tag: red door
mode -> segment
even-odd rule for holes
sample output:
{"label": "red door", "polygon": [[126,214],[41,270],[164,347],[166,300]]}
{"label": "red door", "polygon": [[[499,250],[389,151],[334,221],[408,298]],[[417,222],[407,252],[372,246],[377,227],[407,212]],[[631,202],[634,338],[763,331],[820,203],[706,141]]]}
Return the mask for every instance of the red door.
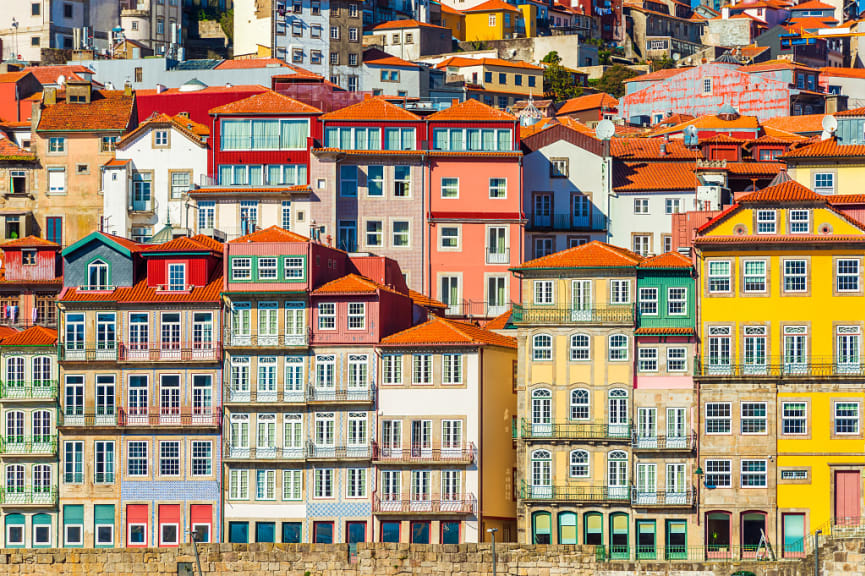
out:
{"label": "red door", "polygon": [[840,525],[851,524],[858,524],[860,515],[861,488],[860,471],[835,471],[835,522]]}

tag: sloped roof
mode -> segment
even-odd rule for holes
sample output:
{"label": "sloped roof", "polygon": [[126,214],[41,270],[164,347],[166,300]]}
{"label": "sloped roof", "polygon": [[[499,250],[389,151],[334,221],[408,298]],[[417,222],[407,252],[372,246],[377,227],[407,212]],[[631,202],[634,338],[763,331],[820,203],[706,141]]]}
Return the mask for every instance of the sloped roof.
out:
{"label": "sloped roof", "polygon": [[817,202],[822,203],[826,201],[826,197],[816,193],[792,179],[784,182],[761,189],[742,197],[737,201],[741,204],[770,202],[768,203],[787,202]]}
{"label": "sloped roof", "polygon": [[16,72],[12,72],[0,73],[0,83],[13,83],[17,82],[29,74],[29,72],[25,71],[18,71]]}
{"label": "sloped roof", "polygon": [[695,164],[691,162],[619,162],[614,164],[613,171],[613,187],[617,192],[695,190],[698,185],[695,174]]}
{"label": "sloped roof", "polygon": [[216,267],[212,277],[205,286],[193,286],[188,292],[168,291],[159,291],[154,287],[148,285],[147,278],[143,278],[130,287],[118,287],[109,292],[96,292],[88,290],[81,291],[74,287],[67,288],[59,300],[65,302],[111,302],[134,303],[173,303],[206,302],[219,303],[223,285],[221,268]]}
{"label": "sloped roof", "polygon": [[762,121],[763,128],[768,127],[779,129],[798,134],[807,133],[818,133],[822,131],[822,127],[821,123],[825,115],[823,114],[811,114],[809,115],[787,116],[770,118]]}
{"label": "sloped roof", "polygon": [[57,342],[57,330],[48,328],[40,325],[36,325],[8,336],[3,337],[0,341],[0,346],[54,346]]}
{"label": "sloped roof", "polygon": [[228,242],[231,244],[255,242],[264,243],[295,242],[308,242],[310,239],[294,232],[275,226],[271,226],[234,239]]}
{"label": "sloped roof", "polygon": [[185,116],[179,114],[173,117],[163,113],[154,113],[134,130],[122,138],[116,145],[121,148],[126,144],[131,142],[147,130],[154,127],[171,127],[177,130],[198,145],[203,146],[206,138],[210,133],[209,127],[196,122]]}
{"label": "sloped roof", "polygon": [[791,7],[790,10],[796,11],[801,10],[835,10],[835,6],[822,2],[818,0],[807,0]]}
{"label": "sloped roof", "polygon": [[380,290],[397,294],[401,293],[361,275],[351,273],[326,283],[314,290],[312,294],[373,294]]}
{"label": "sloped roof", "polygon": [[620,101],[606,93],[596,93],[567,100],[559,109],[556,114],[559,115],[595,109],[604,109],[617,108]]}
{"label": "sloped roof", "polygon": [[4,249],[17,248],[60,248],[60,245],[42,238],[33,235],[29,235],[22,238],[13,239],[0,244],[0,248]]}
{"label": "sloped roof", "polygon": [[492,107],[477,100],[471,98],[442,110],[434,113],[427,117],[429,122],[438,121],[516,121],[516,117],[504,111]]}
{"label": "sloped roof", "polygon": [[246,98],[213,108],[208,111],[210,115],[279,115],[302,114],[322,114],[321,110],[282,94],[270,90]]}
{"label": "sloped roof", "polygon": [[404,109],[389,102],[381,97],[372,97],[364,100],[358,103],[329,113],[323,114],[319,119],[324,120],[375,120],[398,121],[421,121],[420,117]]}
{"label": "sloped roof", "polygon": [[381,23],[373,27],[372,30],[384,30],[393,29],[414,28],[418,27],[433,28],[447,30],[447,28],[423,22],[413,19],[408,19],[404,20],[393,20]]}
{"label": "sloped roof", "polygon": [[666,79],[686,71],[690,69],[690,67],[684,67],[680,68],[674,68],[664,69],[634,77],[625,80],[624,83],[633,82],[656,81]]}
{"label": "sloped roof", "polygon": [[218,250],[212,243],[200,240],[200,238],[207,238],[202,236],[196,237],[185,237],[181,236],[167,242],[150,246],[149,245],[142,255],[146,256],[169,252],[202,252],[206,253],[215,252],[221,252],[221,244]]}
{"label": "sloped roof", "polygon": [[0,160],[15,161],[28,161],[35,160],[36,156],[34,153],[19,147],[16,143],[0,134]]}
{"label": "sloped roof", "polygon": [[[472,58],[460,56],[451,56],[436,64],[434,68],[441,69],[452,67],[489,66],[494,66],[525,69],[541,71],[544,67],[521,61],[506,60],[498,58]],[[501,92],[499,89],[495,92]]]}
{"label": "sloped roof", "polygon": [[147,250],[147,246],[142,245],[126,238],[99,231],[94,231],[78,241],[64,249],[62,253],[64,255],[72,253],[97,238],[102,242],[113,246],[120,251],[129,255]]}
{"label": "sloped roof", "polygon": [[780,70],[794,70],[796,69],[817,72],[818,70],[802,64],[781,59],[778,59],[765,62],[762,62],[741,67],[742,71],[750,73]]}
{"label": "sloped roof", "polygon": [[[852,68],[830,67],[822,67],[820,71],[821,76],[857,78],[865,79],[865,68]],[[842,114],[842,113],[837,113],[834,115]]]}
{"label": "sloped roof", "polygon": [[33,66],[25,68],[21,71],[32,73],[41,84],[46,85],[56,84],[59,76],[61,75],[65,76],[66,80],[86,80],[80,74],[94,75],[94,71],[82,65],[54,65],[52,66]]}
{"label": "sloped roof", "polygon": [[511,317],[512,313],[512,309],[510,306],[506,311],[486,323],[483,327],[487,330],[502,330],[506,329]]}
{"label": "sloped roof", "polygon": [[639,265],[640,268],[652,268],[656,269],[679,268],[692,268],[692,262],[688,258],[677,252],[669,252],[650,258],[644,259]]}
{"label": "sloped roof", "polygon": [[439,345],[478,346],[490,345],[516,349],[518,340],[476,326],[467,322],[445,319],[434,315],[427,321],[382,339],[381,345],[388,346],[413,346],[424,345],[435,346]]}
{"label": "sloped roof", "polygon": [[248,59],[240,59],[224,60],[213,68],[221,70],[232,69],[253,69],[269,67],[290,67],[285,61],[278,58],[252,58]]}
{"label": "sloped roof", "polygon": [[59,99],[56,104],[43,108],[36,131],[125,131],[130,124],[135,101],[134,96],[126,96],[124,91],[92,90],[91,103],[72,103]]}
{"label": "sloped roof", "polygon": [[363,60],[364,64],[378,66],[390,66],[416,68],[422,68],[417,64],[392,55],[377,48],[369,48],[363,52]]}
{"label": "sloped roof", "polygon": [[428,308],[445,309],[449,307],[446,304],[414,290],[410,289],[408,291],[408,295],[414,303],[420,306]]}
{"label": "sloped roof", "polygon": [[466,13],[471,12],[494,11],[501,11],[520,12],[517,8],[501,0],[488,0],[472,8],[468,9],[461,10]]}
{"label": "sloped roof", "polygon": [[[834,113],[834,117],[856,117],[865,116],[865,107],[860,107],[852,109]],[[865,69],[862,70],[865,72]]]}
{"label": "sloped roof", "polygon": [[[614,138],[610,140],[610,154],[618,159],[627,161],[648,160],[656,161],[665,160],[694,160],[703,157],[702,151],[698,148],[691,149],[685,146],[681,139],[672,139],[668,141],[658,138]],[[661,156],[661,148],[662,144],[666,144],[666,154]]]}
{"label": "sloped roof", "polygon": [[854,157],[861,157],[865,158],[865,145],[849,145],[839,144],[834,137],[825,140],[821,140],[787,151],[781,158],[784,160],[804,158],[823,158]]}
{"label": "sloped roof", "polygon": [[526,262],[513,270],[530,269],[567,268],[596,268],[619,267],[633,267],[639,264],[643,258],[629,250],[598,241],[593,241],[583,245],[531,260]]}
{"label": "sloped roof", "polygon": [[703,143],[730,144],[743,144],[746,140],[737,138],[721,133],[720,133],[704,140]]}

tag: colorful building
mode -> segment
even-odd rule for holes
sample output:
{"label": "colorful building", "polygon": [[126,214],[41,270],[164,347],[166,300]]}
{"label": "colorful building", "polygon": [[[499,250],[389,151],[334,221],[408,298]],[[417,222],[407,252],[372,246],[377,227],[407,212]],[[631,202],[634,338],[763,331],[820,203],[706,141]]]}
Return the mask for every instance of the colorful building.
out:
{"label": "colorful building", "polygon": [[0,249],[3,253],[4,273],[0,281],[0,325],[22,328],[37,324],[49,327],[56,327],[56,298],[62,287],[62,269],[59,254],[60,246],[54,243],[35,236],[27,236],[0,244]]}
{"label": "colorful building", "polygon": [[[516,7],[501,0],[489,0],[471,8],[463,9],[465,25],[465,40],[470,42],[477,41],[498,40],[514,38],[517,30],[520,26],[519,22],[523,17],[523,12]],[[525,24],[521,28],[525,31]]]}

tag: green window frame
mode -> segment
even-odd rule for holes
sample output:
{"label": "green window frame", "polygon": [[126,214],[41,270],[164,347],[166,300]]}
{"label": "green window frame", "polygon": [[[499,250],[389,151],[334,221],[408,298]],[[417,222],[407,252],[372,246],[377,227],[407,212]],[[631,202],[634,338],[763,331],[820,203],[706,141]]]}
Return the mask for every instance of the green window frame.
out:
{"label": "green window frame", "polygon": [[654,520],[636,520],[636,539],[635,543],[636,549],[637,559],[657,559],[657,546],[656,523]]}
{"label": "green window frame", "polygon": [[[31,516],[32,529],[31,531],[32,535],[31,546],[34,548],[50,548],[55,546],[53,542],[53,533],[52,526],[53,522],[51,514],[42,513],[38,513]],[[49,539],[47,544],[40,544],[36,542],[36,532],[38,527],[43,527],[48,526]]]}
{"label": "green window frame", "polygon": [[665,559],[671,560],[674,559],[687,559],[687,521],[683,520],[666,520],[665,531]]}
{"label": "green window frame", "polygon": [[[24,548],[26,543],[26,526],[25,515],[18,513],[11,513],[4,516],[4,543],[7,548]],[[9,542],[9,528],[14,526],[15,527],[20,527],[21,542],[13,544]]]}
{"label": "green window frame", "polygon": [[598,512],[590,512],[583,515],[584,532],[583,543],[589,545],[603,546],[603,515]]}
{"label": "green window frame", "polygon": [[577,521],[577,513],[568,511],[558,513],[558,544],[573,545],[578,544]]}
{"label": "green window frame", "polygon": [[610,559],[629,559],[629,518],[627,513],[613,513],[609,515],[610,534],[609,535]]}
{"label": "green window frame", "polygon": [[552,528],[552,516],[550,512],[539,511],[532,514],[532,544],[551,544]]}
{"label": "green window frame", "polygon": [[[63,547],[70,548],[83,548],[84,544],[84,505],[63,505]],[[74,534],[77,529],[78,542],[71,538],[70,529]]]}

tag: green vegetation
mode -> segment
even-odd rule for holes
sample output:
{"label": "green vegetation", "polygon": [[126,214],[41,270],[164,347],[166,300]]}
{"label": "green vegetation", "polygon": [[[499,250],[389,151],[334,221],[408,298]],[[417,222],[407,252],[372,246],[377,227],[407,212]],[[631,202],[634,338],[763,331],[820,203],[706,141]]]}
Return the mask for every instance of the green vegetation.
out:
{"label": "green vegetation", "polygon": [[620,64],[616,64],[607,69],[604,74],[600,79],[593,80],[589,81],[592,86],[617,98],[621,98],[625,93],[625,88],[624,81],[639,75],[640,73]]}
{"label": "green vegetation", "polygon": [[582,95],[582,87],[575,84],[569,70],[560,65],[561,59],[556,51],[550,51],[541,61],[547,64],[544,71],[544,92],[551,95],[553,99],[558,101],[565,100]]}

